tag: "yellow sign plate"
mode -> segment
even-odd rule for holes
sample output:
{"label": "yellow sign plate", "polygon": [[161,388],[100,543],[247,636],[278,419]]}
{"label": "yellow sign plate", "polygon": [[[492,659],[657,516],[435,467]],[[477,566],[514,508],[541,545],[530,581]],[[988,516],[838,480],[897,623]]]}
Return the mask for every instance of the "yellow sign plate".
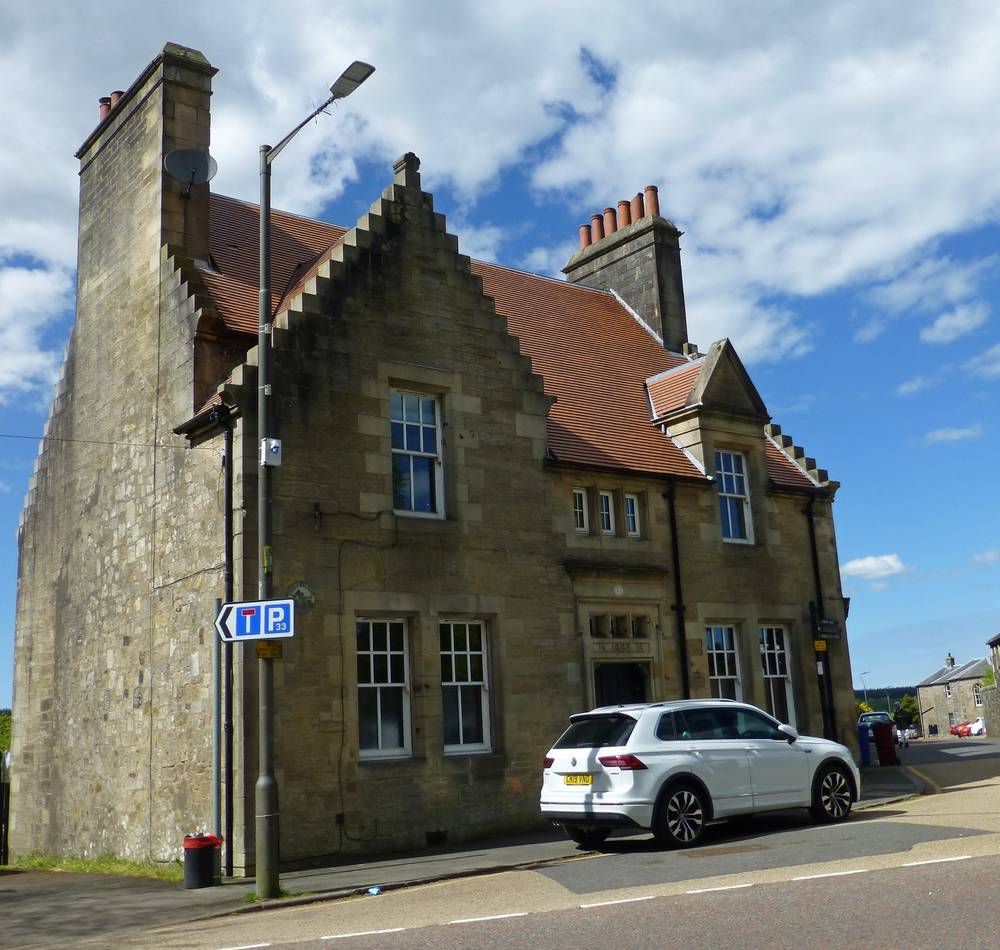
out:
{"label": "yellow sign plate", "polygon": [[814,648],[816,652],[827,652],[828,649],[826,640],[814,640]]}
{"label": "yellow sign plate", "polygon": [[281,659],[283,656],[283,642],[274,640],[263,640],[255,643],[256,651],[256,657],[259,659]]}
{"label": "yellow sign plate", "polygon": [[567,785],[583,785],[588,786],[592,784],[592,774],[568,774],[564,776],[564,783]]}

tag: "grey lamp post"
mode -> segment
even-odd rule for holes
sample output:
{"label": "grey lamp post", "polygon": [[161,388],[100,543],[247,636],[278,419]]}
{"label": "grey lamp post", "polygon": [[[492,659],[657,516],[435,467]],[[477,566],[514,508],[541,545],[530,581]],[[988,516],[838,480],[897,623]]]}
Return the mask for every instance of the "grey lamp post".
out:
{"label": "grey lamp post", "polygon": [[[273,561],[271,538],[271,486],[270,469],[280,462],[280,445],[273,438],[273,408],[270,375],[271,324],[270,257],[270,171],[272,162],[297,133],[330,104],[349,95],[375,71],[373,66],[355,60],[330,87],[330,96],[275,146],[260,146],[259,299],[258,344],[258,391],[257,410],[259,455],[258,478],[258,599],[269,600],[272,593]],[[258,658],[259,695],[259,773],[255,790],[256,816],[256,885],[258,899],[279,897],[279,825],[278,790],[274,770],[272,722],[273,692],[273,660],[267,656]]]}
{"label": "grey lamp post", "polygon": [[863,687],[864,701],[866,705],[868,704],[867,689],[865,678],[866,675],[870,675],[870,671],[865,671],[858,674],[862,680]]}

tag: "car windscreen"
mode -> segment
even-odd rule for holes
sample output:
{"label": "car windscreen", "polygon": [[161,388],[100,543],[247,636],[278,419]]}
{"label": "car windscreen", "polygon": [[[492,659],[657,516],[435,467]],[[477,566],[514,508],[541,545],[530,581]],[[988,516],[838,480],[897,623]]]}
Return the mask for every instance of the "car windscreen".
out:
{"label": "car windscreen", "polygon": [[588,718],[575,721],[557,741],[553,747],[557,749],[611,747],[625,745],[637,721],[628,716],[615,715]]}

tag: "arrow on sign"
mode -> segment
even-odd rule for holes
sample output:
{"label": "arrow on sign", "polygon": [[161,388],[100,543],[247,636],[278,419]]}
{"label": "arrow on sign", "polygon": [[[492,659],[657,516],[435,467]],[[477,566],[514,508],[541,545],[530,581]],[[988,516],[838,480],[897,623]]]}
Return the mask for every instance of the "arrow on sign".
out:
{"label": "arrow on sign", "polygon": [[221,638],[225,641],[256,640],[254,641],[292,637],[294,633],[294,600],[287,599],[250,602],[237,602],[223,605],[215,621],[215,626]]}

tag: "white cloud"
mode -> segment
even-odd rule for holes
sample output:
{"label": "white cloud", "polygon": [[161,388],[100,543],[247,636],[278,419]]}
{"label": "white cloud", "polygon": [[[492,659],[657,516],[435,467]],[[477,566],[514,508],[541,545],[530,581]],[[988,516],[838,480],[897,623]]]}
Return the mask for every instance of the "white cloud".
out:
{"label": "white cloud", "polygon": [[896,393],[901,396],[909,396],[931,385],[931,380],[922,375],[918,375],[905,381],[897,386]]}
{"label": "white cloud", "polygon": [[857,577],[865,580],[874,581],[884,578],[905,573],[907,569],[897,554],[870,556],[852,560],[841,566],[842,576]]}
{"label": "white cloud", "polygon": [[29,394],[47,390],[55,380],[62,355],[43,346],[42,333],[45,327],[69,306],[73,280],[65,269],[55,265],[49,268],[0,267],[0,405],[8,402],[14,394]]}
{"label": "white cloud", "polygon": [[931,324],[920,331],[920,341],[927,343],[949,343],[983,326],[989,320],[990,308],[986,303],[961,305],[952,311],[940,315]]}
{"label": "white cloud", "polygon": [[974,375],[985,378],[1000,378],[1000,344],[999,342],[966,362],[963,367]]}
{"label": "white cloud", "polygon": [[[6,39],[0,74],[6,96],[8,141],[0,156],[0,255],[29,254],[48,268],[72,267],[75,255],[77,179],[72,151],[96,125],[98,96],[128,85],[168,38],[194,43],[220,70],[214,81],[212,147],[220,167],[214,189],[253,200],[257,192],[258,145],[281,137],[305,115],[346,63],[359,57],[375,64],[377,72],[357,94],[301,134],[275,165],[274,204],[315,215],[357,174],[359,160],[386,163],[408,149],[420,154],[426,187],[453,186],[473,225],[462,244],[486,252],[508,246],[507,236],[473,220],[476,201],[499,188],[503,173],[517,167],[545,197],[559,200],[582,219],[651,182],[662,185],[662,210],[684,230],[685,281],[692,339],[702,344],[729,335],[745,359],[781,359],[808,351],[817,330],[795,312],[804,297],[876,283],[885,313],[955,308],[968,301],[988,264],[929,259],[942,238],[997,219],[1000,185],[991,165],[1000,143],[994,90],[1000,85],[1000,63],[991,40],[1000,30],[1000,8],[984,3],[915,5],[901,18],[893,0],[830,6],[777,0],[765,10],[735,5],[722,17],[714,4],[640,2],[632,16],[656,42],[636,43],[616,6],[597,0],[488,4],[285,0],[279,17],[263,0],[217,0],[206,20],[203,5],[183,0],[136,15],[126,0],[106,0],[96,21],[83,0],[66,0],[58,18],[9,4],[1,16]],[[81,43],[73,22],[88,22],[87,43]],[[590,68],[596,60],[612,81]]]}
{"label": "white cloud", "polygon": [[996,564],[1000,564],[1000,550],[996,549],[990,549],[974,555],[973,554],[972,560],[975,564],[983,566],[991,566]]}
{"label": "white cloud", "polygon": [[924,438],[925,444],[934,444],[949,443],[980,438],[984,430],[981,424],[971,426],[961,427],[946,427],[933,430],[927,433]]}

